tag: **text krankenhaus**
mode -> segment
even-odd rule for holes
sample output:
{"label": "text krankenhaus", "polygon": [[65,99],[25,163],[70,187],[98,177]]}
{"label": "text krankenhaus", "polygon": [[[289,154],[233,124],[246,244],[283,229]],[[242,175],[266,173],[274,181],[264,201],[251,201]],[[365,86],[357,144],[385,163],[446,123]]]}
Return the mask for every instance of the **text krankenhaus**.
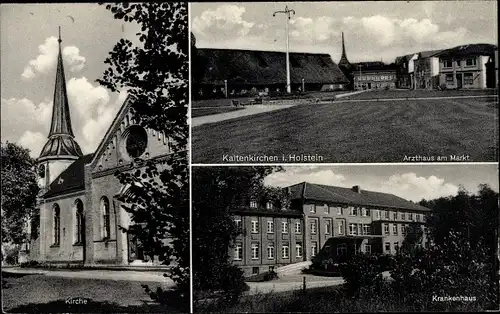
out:
{"label": "text krankenhaus", "polygon": [[280,156],[278,155],[222,155],[222,161],[231,163],[232,162],[260,163],[266,163],[289,162],[293,163],[308,162],[323,162],[324,160],[323,156],[316,154],[290,154],[286,155],[284,154]]}

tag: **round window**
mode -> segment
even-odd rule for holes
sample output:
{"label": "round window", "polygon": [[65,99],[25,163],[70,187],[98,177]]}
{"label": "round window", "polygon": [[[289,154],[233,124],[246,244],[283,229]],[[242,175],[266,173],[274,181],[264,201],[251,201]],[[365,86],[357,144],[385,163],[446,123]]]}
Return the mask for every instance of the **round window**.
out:
{"label": "round window", "polygon": [[141,156],[146,151],[148,140],[148,135],[144,128],[139,126],[135,125],[128,128],[125,140],[125,145],[126,151],[131,158],[136,158]]}

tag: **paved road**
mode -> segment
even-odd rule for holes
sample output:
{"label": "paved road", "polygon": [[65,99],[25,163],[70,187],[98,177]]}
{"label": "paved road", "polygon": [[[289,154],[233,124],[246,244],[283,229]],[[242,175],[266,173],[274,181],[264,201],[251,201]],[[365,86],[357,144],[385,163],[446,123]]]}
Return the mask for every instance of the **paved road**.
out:
{"label": "paved road", "polygon": [[1,271],[6,272],[22,274],[37,274],[54,277],[76,278],[87,279],[97,279],[122,281],[158,282],[167,287],[173,286],[174,282],[169,278],[163,276],[163,272],[128,271],[98,270],[54,270],[34,269],[12,268],[4,269]]}

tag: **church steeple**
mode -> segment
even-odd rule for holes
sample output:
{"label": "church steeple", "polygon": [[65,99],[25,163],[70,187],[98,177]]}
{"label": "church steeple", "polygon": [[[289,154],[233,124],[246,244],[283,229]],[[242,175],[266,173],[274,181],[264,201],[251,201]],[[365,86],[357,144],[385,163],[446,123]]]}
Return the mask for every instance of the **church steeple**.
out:
{"label": "church steeple", "polygon": [[74,139],[74,135],[72,129],[69,105],[67,94],[64,70],[61,48],[61,41],[60,26],[59,28],[59,36],[58,40],[59,46],[56,75],[51,126],[48,137],[49,139],[43,148],[40,156],[39,161],[50,159],[76,159],[82,156],[81,149]]}
{"label": "church steeple", "polygon": [[342,54],[341,58],[339,62],[339,66],[342,66],[348,68],[350,65],[349,61],[348,61],[345,48],[344,38],[344,34],[342,31]]}

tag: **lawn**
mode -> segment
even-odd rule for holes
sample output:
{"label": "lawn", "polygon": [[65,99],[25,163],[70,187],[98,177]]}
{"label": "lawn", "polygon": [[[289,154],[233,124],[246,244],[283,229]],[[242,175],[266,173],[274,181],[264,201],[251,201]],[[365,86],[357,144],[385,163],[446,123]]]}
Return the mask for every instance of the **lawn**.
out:
{"label": "lawn", "polygon": [[356,313],[365,312],[369,313],[384,312],[404,312],[443,311],[448,307],[453,310],[467,312],[481,310],[481,306],[475,303],[429,304],[437,308],[428,308],[412,305],[404,300],[400,300],[389,294],[371,295],[369,299],[365,298],[352,298],[348,296],[342,286],[308,289],[305,294],[301,290],[279,293],[273,292],[241,297],[239,301],[235,304],[229,304],[226,302],[213,302],[215,301],[202,302],[194,304],[194,312],[197,313],[221,312],[226,313],[288,313],[292,312],[315,313]]}
{"label": "lawn", "polygon": [[[65,278],[40,275],[27,275],[6,273],[2,272],[3,311],[8,312],[26,313],[33,312],[84,312],[88,313],[109,312],[180,312],[176,306],[172,305],[168,306],[154,303],[141,286],[141,284],[147,284],[151,287],[156,289],[157,283],[85,279]],[[88,304],[70,305],[65,302],[69,298],[86,298]]]}
{"label": "lawn", "polygon": [[361,100],[376,99],[411,98],[440,97],[472,96],[496,95],[497,91],[493,89],[482,89],[480,90],[446,90],[442,91],[436,90],[373,90],[349,96],[344,97],[341,99],[357,99]]}
{"label": "lawn", "polygon": [[194,127],[192,133],[192,163],[238,163],[224,159],[224,155],[276,156],[277,163],[294,162],[289,158],[289,154],[306,154],[319,156],[324,158],[315,162],[403,162],[405,156],[417,156],[432,157],[436,160],[438,156],[463,155],[470,157],[465,161],[497,161],[497,108],[494,104],[498,101],[493,98],[487,98],[379,101],[344,102],[303,105]]}
{"label": "lawn", "polygon": [[193,108],[191,111],[191,117],[193,118],[201,116],[205,116],[209,115],[216,114],[224,113],[243,109],[245,108],[241,107],[214,107],[212,108]]}

